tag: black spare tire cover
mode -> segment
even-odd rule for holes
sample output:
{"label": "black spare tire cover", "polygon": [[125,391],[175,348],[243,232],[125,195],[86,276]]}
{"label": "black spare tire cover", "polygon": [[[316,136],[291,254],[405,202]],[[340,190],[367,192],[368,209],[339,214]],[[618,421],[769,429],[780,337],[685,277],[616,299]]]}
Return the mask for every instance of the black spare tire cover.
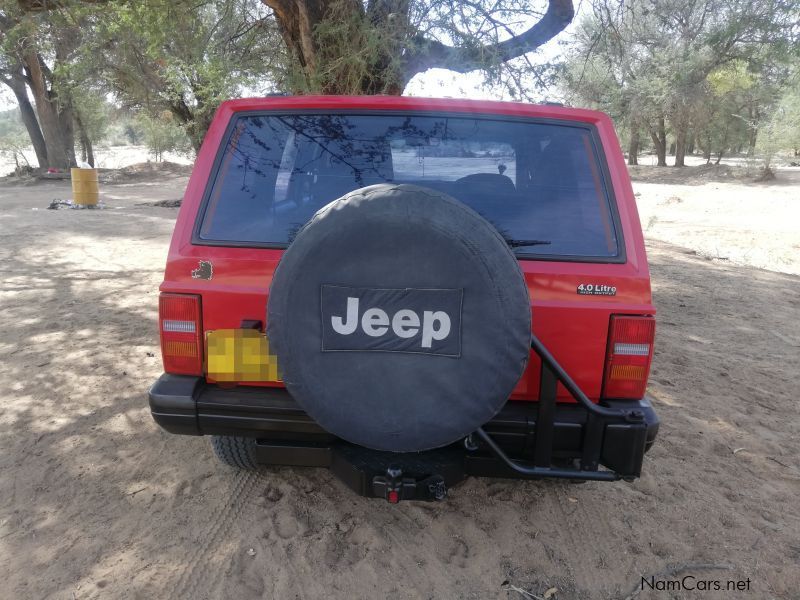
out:
{"label": "black spare tire cover", "polygon": [[286,386],[301,407],[326,430],[347,441],[373,449],[400,452],[420,451],[446,445],[466,436],[496,415],[508,398],[525,369],[530,350],[531,312],[528,291],[517,261],[499,232],[475,211],[443,193],[414,185],[380,184],[358,189],[324,207],[300,230],[284,254],[274,274],[268,302],[268,335]]}

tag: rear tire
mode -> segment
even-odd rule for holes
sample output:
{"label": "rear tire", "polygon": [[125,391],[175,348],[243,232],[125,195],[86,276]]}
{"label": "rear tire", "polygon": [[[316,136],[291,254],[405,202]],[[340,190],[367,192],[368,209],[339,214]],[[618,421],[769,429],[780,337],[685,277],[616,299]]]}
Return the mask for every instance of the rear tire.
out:
{"label": "rear tire", "polygon": [[259,466],[256,459],[256,439],[237,436],[211,436],[211,443],[215,454],[221,462],[232,467],[248,470],[256,470]]}

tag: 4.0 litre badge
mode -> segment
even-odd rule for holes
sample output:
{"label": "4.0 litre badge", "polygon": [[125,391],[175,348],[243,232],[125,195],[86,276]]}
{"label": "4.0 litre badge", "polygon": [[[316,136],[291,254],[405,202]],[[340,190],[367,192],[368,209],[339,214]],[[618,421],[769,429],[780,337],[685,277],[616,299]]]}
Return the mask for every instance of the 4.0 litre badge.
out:
{"label": "4.0 litre badge", "polygon": [[601,284],[591,284],[580,284],[577,288],[577,294],[582,295],[616,296],[617,287]]}

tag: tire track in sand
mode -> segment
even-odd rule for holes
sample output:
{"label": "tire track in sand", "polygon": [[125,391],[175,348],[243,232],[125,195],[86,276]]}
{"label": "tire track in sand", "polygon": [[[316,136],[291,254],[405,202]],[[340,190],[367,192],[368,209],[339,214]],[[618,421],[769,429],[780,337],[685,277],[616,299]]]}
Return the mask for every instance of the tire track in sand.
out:
{"label": "tire track in sand", "polygon": [[180,575],[174,582],[167,597],[186,598],[203,598],[210,597],[213,589],[222,582],[221,571],[226,558],[222,542],[234,531],[239,531],[233,527],[252,498],[256,483],[261,477],[257,471],[233,471],[227,489],[220,501],[206,521],[208,528],[197,536],[195,549],[188,557]]}

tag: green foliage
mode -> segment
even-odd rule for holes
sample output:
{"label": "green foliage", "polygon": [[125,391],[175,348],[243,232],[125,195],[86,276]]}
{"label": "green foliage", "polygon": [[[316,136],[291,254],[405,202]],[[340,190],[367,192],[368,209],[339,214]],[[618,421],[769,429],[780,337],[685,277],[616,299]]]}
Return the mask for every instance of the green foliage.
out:
{"label": "green foliage", "polygon": [[107,105],[107,111],[108,117],[105,135],[102,141],[106,144],[112,146],[140,145],[144,144],[144,131],[141,123],[142,117],[147,117],[146,113],[138,113],[125,108],[122,108],[111,105]]}
{"label": "green foliage", "polygon": [[0,112],[0,155],[12,159],[17,167],[29,166],[25,153],[29,145],[27,134],[20,118],[18,109],[12,109],[6,111]]}
{"label": "green foliage", "polygon": [[755,76],[749,70],[747,61],[738,59],[722,65],[707,76],[707,80],[712,94],[717,97],[721,97],[749,90],[757,83]]}
{"label": "green foliage", "polygon": [[177,124],[170,112],[165,112],[154,117],[143,113],[137,118],[137,123],[141,130],[144,142],[155,161],[159,162],[163,160],[164,154],[168,152],[183,153],[190,151],[191,145],[184,129]]}
{"label": "green foliage", "polygon": [[706,79],[705,85],[701,88],[702,100],[694,109],[691,116],[698,145],[709,162],[715,153],[718,161],[730,150],[749,146],[750,138],[758,126],[747,116],[760,90],[758,78],[750,69],[748,62],[741,60],[734,60],[723,65],[709,74]]}
{"label": "green foliage", "polygon": [[113,108],[103,96],[97,90],[91,90],[81,89],[73,91],[72,98],[76,111],[90,139],[94,142],[98,142],[105,139],[108,131],[109,123]]}
{"label": "green foliage", "polygon": [[25,130],[20,118],[18,109],[12,109],[0,112],[0,140],[4,140],[10,138],[20,137],[25,135]]}
{"label": "green foliage", "polygon": [[595,106],[609,112],[629,135],[643,131],[653,139],[671,131],[679,145],[690,146],[693,138],[709,157],[712,150],[719,154],[744,146],[751,150],[766,116],[772,114],[789,65],[797,59],[798,28],[796,3],[786,0],[771,0],[755,3],[744,0],[593,0],[591,12],[580,24],[576,33],[572,52],[567,57],[562,82],[567,98],[573,102]]}
{"label": "green foliage", "polygon": [[790,150],[795,157],[800,150],[800,80],[796,75],[791,85],[787,87],[777,104],[771,116],[762,126],[758,146],[764,157],[765,170],[769,170],[773,160],[779,152]]}
{"label": "green foliage", "polygon": [[89,41],[84,48],[84,61],[93,63],[101,72],[106,88],[127,107],[144,111],[155,119],[168,110],[198,148],[218,104],[224,100],[241,94],[243,90],[260,87],[270,74],[270,67],[276,48],[274,28],[266,18],[266,9],[258,3],[246,0],[222,0],[197,3],[184,0],[151,0],[147,2],[111,2],[95,13]]}

